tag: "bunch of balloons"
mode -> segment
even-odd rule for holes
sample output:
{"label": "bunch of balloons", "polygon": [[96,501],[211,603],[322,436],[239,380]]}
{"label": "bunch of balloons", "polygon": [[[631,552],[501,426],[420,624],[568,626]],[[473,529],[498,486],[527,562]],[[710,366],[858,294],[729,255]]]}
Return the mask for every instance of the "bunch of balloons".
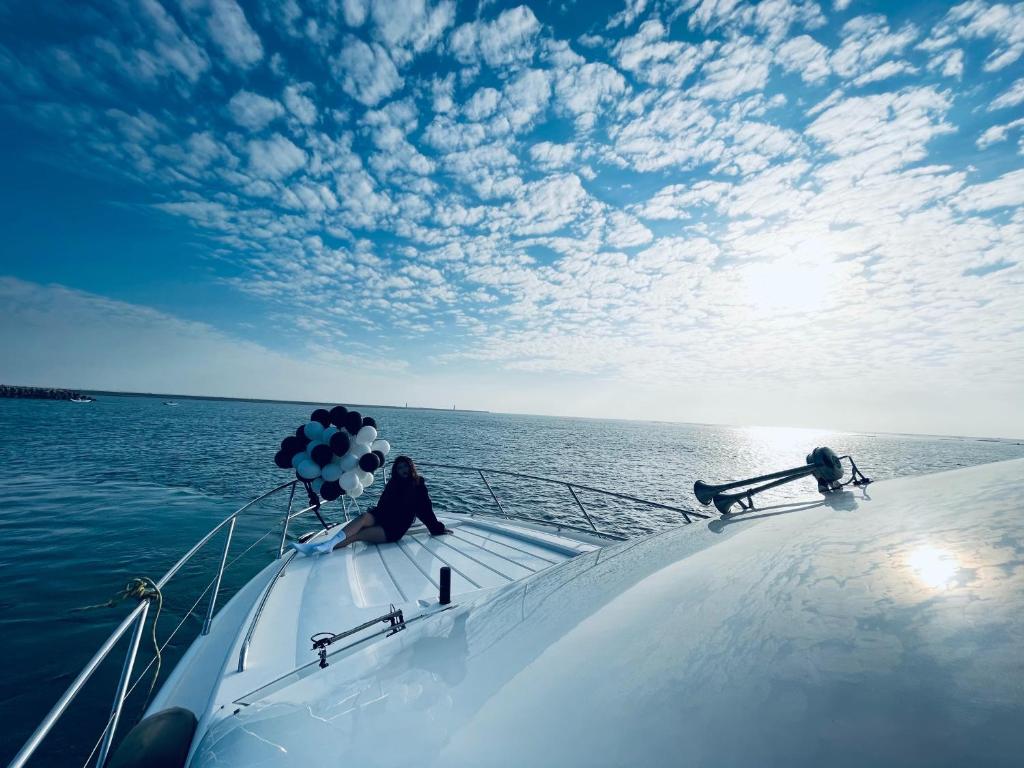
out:
{"label": "bunch of balloons", "polygon": [[375,420],[338,404],[329,410],[320,408],[312,412],[310,422],[298,427],[294,434],[282,440],[280,448],[274,459],[276,465],[284,469],[294,469],[298,478],[325,501],[332,501],[346,494],[352,498],[358,498],[375,479],[374,472],[383,465],[390,448],[387,440],[379,439]]}

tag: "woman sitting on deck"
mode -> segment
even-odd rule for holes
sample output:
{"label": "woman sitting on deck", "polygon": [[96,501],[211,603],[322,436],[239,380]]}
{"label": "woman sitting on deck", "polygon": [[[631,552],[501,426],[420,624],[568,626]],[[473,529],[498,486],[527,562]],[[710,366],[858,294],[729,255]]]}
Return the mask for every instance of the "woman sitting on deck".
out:
{"label": "woman sitting on deck", "polygon": [[394,461],[390,478],[375,507],[344,526],[342,530],[324,542],[303,544],[293,542],[289,545],[303,554],[326,553],[359,541],[371,543],[397,542],[410,527],[415,517],[422,521],[433,536],[451,533],[435,516],[426,484],[409,457],[400,454]]}

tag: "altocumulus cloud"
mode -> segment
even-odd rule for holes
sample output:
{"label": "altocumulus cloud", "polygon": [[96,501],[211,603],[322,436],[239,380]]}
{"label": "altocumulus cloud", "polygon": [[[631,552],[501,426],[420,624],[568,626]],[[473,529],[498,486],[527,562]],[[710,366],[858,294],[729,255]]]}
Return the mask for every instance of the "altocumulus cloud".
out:
{"label": "altocumulus cloud", "polygon": [[[846,2],[631,2],[566,5],[408,0],[240,4],[233,0],[148,0],[136,6],[75,4],[74,23],[48,34],[8,26],[0,41],[4,118],[47,138],[53,161],[134,184],[148,209],[191,230],[211,259],[208,277],[258,316],[241,337],[162,314],[146,327],[180,327],[205,352],[240,341],[249,361],[265,354],[284,366],[296,358],[260,335],[261,322],[281,330],[301,352],[341,342],[373,377],[375,362],[460,382],[466,404],[583,413],[613,409],[630,416],[822,422],[838,398],[872,409],[874,429],[1024,432],[1017,401],[1024,379],[1024,222],[1023,5],[973,0],[941,7],[923,2],[890,15]],[[43,301],[43,292],[120,327],[143,308],[104,303],[101,296],[18,281],[6,284],[3,301]],[[485,372],[504,371],[525,394],[513,402],[473,394]],[[175,354],[191,360],[184,345],[166,345]],[[796,391],[804,406],[780,406]],[[960,417],[956,403],[980,403]],[[600,395],[574,400],[581,386]]]}

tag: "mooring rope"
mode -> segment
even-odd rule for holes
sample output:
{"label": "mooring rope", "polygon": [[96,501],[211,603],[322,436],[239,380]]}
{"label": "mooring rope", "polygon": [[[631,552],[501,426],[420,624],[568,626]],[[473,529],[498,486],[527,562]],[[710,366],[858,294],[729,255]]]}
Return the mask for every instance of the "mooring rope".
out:
{"label": "mooring rope", "polygon": [[156,583],[148,577],[137,577],[130,580],[121,591],[112,596],[106,603],[84,606],[73,610],[82,611],[114,607],[126,600],[133,598],[139,601],[148,600],[155,600],[157,605],[151,628],[151,633],[156,663],[156,667],[142,709],[144,711],[151,697],[160,673],[162,661],[162,655],[157,636],[157,626],[163,605],[163,595]]}

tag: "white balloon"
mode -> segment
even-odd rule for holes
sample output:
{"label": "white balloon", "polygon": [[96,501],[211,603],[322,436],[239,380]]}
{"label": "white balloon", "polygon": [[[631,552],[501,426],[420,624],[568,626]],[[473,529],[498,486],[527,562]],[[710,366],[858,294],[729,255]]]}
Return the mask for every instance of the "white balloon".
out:
{"label": "white balloon", "polygon": [[308,480],[312,480],[320,476],[320,466],[310,459],[307,459],[300,463],[297,469],[299,476]]}
{"label": "white balloon", "polygon": [[346,492],[350,492],[355,486],[359,484],[358,476],[356,474],[356,470],[350,470],[343,473],[340,477],[338,481],[340,485]]}
{"label": "white balloon", "polygon": [[324,427],[318,422],[310,421],[303,428],[306,436],[311,440],[321,440],[324,431]]}
{"label": "white balloon", "polygon": [[358,464],[358,457],[353,454],[349,453],[339,459],[339,464],[343,471],[347,471],[355,468]]}
{"label": "white balloon", "polygon": [[322,442],[329,444],[331,437],[339,431],[337,427],[331,425],[324,429],[322,436],[320,438]]}
{"label": "white balloon", "polygon": [[373,479],[373,474],[360,469],[355,471],[360,483],[364,488],[368,486],[372,483]]}
{"label": "white balloon", "polygon": [[371,450],[379,450],[386,456],[389,452],[391,447],[389,442],[384,439],[375,439],[371,444]]}
{"label": "white balloon", "polygon": [[321,477],[320,478],[316,478],[312,481],[311,486],[314,492],[319,494],[322,486],[325,480]]}
{"label": "white balloon", "polygon": [[364,489],[362,485],[357,482],[355,487],[347,492],[351,498],[357,498],[362,495]]}
{"label": "white balloon", "polygon": [[304,450],[297,453],[293,456],[291,461],[292,467],[297,469],[300,463],[304,461],[309,458],[308,454]]}
{"label": "white balloon", "polygon": [[358,457],[360,457],[371,451],[369,443],[355,442],[350,449],[350,452]]}
{"label": "white balloon", "polygon": [[326,481],[337,481],[340,477],[342,473],[342,468],[337,464],[331,463],[321,469],[321,477]]}
{"label": "white balloon", "polygon": [[377,438],[377,431],[373,426],[365,425],[357,433],[355,440],[360,443],[364,443],[368,444]]}
{"label": "white balloon", "polygon": [[366,481],[362,483],[364,487],[364,489],[370,486],[374,482],[375,478],[375,473],[366,473],[367,477]]}

